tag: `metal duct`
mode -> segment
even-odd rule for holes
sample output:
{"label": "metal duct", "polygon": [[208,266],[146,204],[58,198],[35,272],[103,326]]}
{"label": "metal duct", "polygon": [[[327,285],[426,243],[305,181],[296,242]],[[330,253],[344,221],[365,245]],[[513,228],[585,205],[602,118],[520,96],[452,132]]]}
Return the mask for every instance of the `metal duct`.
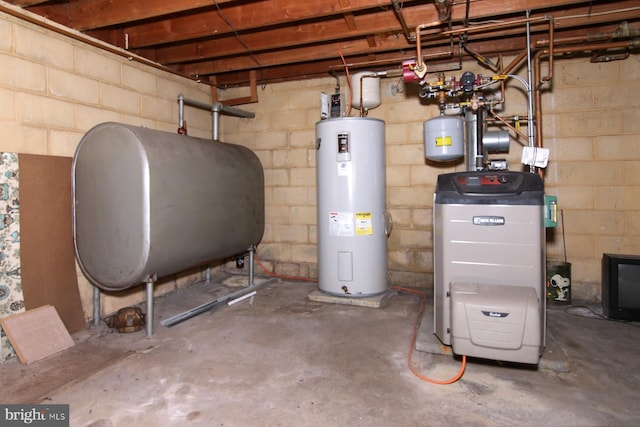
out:
{"label": "metal duct", "polygon": [[116,123],[103,123],[88,131],[80,142],[74,157],[72,168],[74,242],[77,259],[82,270],[92,283],[105,290],[121,290],[218,259],[243,253],[261,240],[264,230],[264,174],[260,161],[252,151],[245,147]]}

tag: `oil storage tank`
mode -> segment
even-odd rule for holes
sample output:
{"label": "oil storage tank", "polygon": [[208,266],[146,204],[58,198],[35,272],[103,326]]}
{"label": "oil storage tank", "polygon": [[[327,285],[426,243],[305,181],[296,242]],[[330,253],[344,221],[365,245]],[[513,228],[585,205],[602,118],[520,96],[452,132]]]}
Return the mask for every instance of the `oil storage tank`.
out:
{"label": "oil storage tank", "polygon": [[362,117],[344,117],[320,121],[316,125],[317,157],[318,277],[318,289],[322,292],[338,296],[361,297],[381,294],[388,289],[387,238],[390,231],[391,221],[386,212],[385,142],[385,124],[381,120]]}
{"label": "oil storage tank", "polygon": [[122,290],[156,277],[160,278],[211,261],[243,253],[261,240],[264,230],[264,171],[257,156],[247,147],[110,122],[98,125],[87,132],[78,145],[72,164],[73,228],[76,257],[83,272],[94,285],[106,290]]}

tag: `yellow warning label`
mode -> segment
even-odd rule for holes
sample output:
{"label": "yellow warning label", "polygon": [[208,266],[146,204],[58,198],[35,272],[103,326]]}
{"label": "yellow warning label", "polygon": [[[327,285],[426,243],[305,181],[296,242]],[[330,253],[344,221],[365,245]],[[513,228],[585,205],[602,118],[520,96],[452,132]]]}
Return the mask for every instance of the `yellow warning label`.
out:
{"label": "yellow warning label", "polygon": [[372,216],[372,212],[355,212],[356,235],[373,235]]}
{"label": "yellow warning label", "polygon": [[451,136],[444,136],[442,137],[437,137],[435,138],[437,147],[446,146],[451,146],[452,144],[452,140]]}

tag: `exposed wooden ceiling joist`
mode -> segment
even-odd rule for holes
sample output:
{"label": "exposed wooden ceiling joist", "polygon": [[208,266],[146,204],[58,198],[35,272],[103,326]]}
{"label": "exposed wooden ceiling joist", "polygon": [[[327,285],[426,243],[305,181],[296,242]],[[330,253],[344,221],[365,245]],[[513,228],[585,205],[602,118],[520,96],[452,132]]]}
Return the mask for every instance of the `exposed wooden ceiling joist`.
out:
{"label": "exposed wooden ceiling joist", "polygon": [[[329,68],[338,66],[344,61],[349,63],[390,64],[396,57],[400,66],[401,60],[415,57],[416,42],[410,38],[418,25],[425,24],[420,42],[424,56],[432,60],[449,50],[452,43],[458,44],[461,33],[467,32],[466,41],[476,51],[485,54],[509,54],[524,49],[526,42],[524,25],[486,29],[481,25],[523,19],[528,10],[532,18],[553,17],[554,37],[575,37],[580,40],[597,33],[610,34],[624,22],[631,32],[624,37],[636,37],[640,27],[640,3],[636,0],[460,0],[453,0],[450,20],[441,23],[433,0],[210,0],[7,0],[13,5],[130,52],[179,72],[205,81],[212,76],[219,86],[248,85],[250,71],[257,71],[262,83],[328,75]],[[549,25],[547,21],[531,23],[532,40],[549,38]],[[456,59],[460,51],[456,45],[455,55],[443,56],[442,61]],[[447,35],[452,29],[455,37]]]}

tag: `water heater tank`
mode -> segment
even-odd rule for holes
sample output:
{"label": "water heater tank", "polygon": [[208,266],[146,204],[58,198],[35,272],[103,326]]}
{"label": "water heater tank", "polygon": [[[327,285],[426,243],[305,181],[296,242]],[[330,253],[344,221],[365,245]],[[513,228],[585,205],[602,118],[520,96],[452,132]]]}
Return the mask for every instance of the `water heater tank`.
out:
{"label": "water heater tank", "polygon": [[103,123],[88,131],[79,143],[72,165],[73,221],[75,251],[81,269],[93,284],[106,290],[123,290],[155,276],[159,278],[211,261],[242,253],[260,241],[264,231],[264,175],[260,161],[252,151],[245,147],[116,123]]}
{"label": "water heater tank", "polygon": [[345,117],[321,121],[316,124],[317,149],[318,289],[328,294],[353,297],[381,294],[388,289],[387,266],[387,236],[390,230],[390,222],[386,213],[385,142],[385,126],[383,121],[369,118]]}
{"label": "water heater tank", "polygon": [[460,117],[454,116],[439,116],[427,120],[423,123],[424,139],[425,157],[431,160],[443,162],[454,160],[464,156],[464,130],[463,121]]}

